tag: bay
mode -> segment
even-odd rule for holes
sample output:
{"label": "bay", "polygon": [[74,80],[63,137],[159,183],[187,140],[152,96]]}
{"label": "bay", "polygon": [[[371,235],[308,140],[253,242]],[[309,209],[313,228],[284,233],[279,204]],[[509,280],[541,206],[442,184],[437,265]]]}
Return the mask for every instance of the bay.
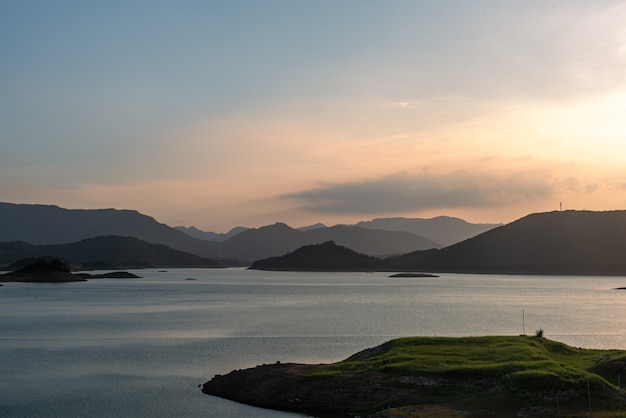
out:
{"label": "bay", "polygon": [[545,337],[586,348],[626,348],[626,292],[613,289],[626,286],[625,277],[468,275],[444,274],[437,278],[390,278],[388,273],[326,273],[266,272],[241,269],[174,269],[166,271],[148,269],[135,271],[141,279],[100,279],[77,283],[6,283],[0,290],[0,417],[142,417],[146,416],[271,417],[294,417],[299,415],[253,408],[202,394],[198,386],[216,374],[276,361],[316,363],[338,361],[356,352],[396,337],[417,335],[440,336],[503,335],[533,334],[543,328]]}

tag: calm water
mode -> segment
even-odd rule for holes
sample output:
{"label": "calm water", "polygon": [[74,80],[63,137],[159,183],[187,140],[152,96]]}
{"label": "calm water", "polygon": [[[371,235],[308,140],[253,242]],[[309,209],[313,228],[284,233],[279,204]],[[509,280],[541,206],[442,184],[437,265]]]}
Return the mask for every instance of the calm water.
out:
{"label": "calm water", "polygon": [[134,280],[102,279],[79,283],[57,284],[6,283],[0,290],[0,417],[143,417],[147,416],[268,417],[294,417],[298,415],[252,408],[202,394],[197,386],[216,374],[265,363],[284,362],[328,362],[341,360],[356,352],[399,336],[426,335],[432,336],[505,335],[532,334],[541,327],[549,338],[588,348],[626,348],[626,291],[611,290],[626,285],[626,277],[559,277],[443,274],[440,278],[388,278],[386,273],[277,273],[242,270],[181,269],[165,271],[137,270],[143,278]]}

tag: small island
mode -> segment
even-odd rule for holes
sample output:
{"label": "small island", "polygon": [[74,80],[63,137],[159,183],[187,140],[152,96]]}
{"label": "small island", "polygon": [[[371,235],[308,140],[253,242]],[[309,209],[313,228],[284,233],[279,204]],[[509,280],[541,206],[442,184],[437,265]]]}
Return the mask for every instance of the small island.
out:
{"label": "small island", "polygon": [[620,405],[626,405],[626,394],[619,386],[619,380],[626,370],[626,350],[597,350],[576,348],[538,336],[487,336],[482,337],[420,337],[400,338],[360,352],[338,363],[316,364],[275,363],[215,376],[201,386],[204,393],[263,408],[313,414],[329,414],[336,416],[400,417],[457,416],[502,417],[587,416],[591,402],[595,413],[619,411]]}
{"label": "small island", "polygon": [[113,278],[129,279],[136,278],[142,278],[134,273],[132,273],[125,271],[114,271],[112,272],[95,274],[85,273],[76,273],[75,275],[82,278],[87,279]]}
{"label": "small island", "polygon": [[89,279],[112,278],[120,278],[124,279],[135,278],[140,278],[140,276],[124,271],[116,271],[105,273],[94,274],[86,273],[72,273],[72,267],[64,260],[52,257],[41,257],[39,258],[31,258],[19,260],[10,267],[15,269],[7,274],[0,275],[0,282],[46,282],[50,283],[65,282],[76,282],[85,281]]}
{"label": "small island", "polygon": [[0,275],[0,282],[71,282],[86,281],[86,279],[71,273],[71,266],[63,260],[56,258],[46,257],[42,257],[37,259],[32,260],[18,269],[2,275]]}
{"label": "small island", "polygon": [[394,278],[401,278],[405,277],[409,278],[413,277],[416,278],[434,278],[439,277],[439,276],[427,273],[413,273],[407,272],[405,273],[398,273],[390,275],[389,277]]}

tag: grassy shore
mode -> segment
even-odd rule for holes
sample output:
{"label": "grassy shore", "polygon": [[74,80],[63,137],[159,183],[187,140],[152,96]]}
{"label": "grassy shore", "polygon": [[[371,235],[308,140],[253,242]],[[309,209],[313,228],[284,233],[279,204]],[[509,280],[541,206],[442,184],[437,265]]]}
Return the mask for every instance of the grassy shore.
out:
{"label": "grassy shore", "polygon": [[439,337],[416,337],[396,339],[356,354],[339,363],[314,365],[292,364],[264,365],[215,377],[204,385],[203,392],[266,408],[318,413],[357,414],[375,417],[424,417],[429,416],[514,417],[616,417],[625,416],[626,399],[619,382],[626,377],[626,351],[581,349],[536,336],[486,336],[457,338]]}
{"label": "grassy shore", "polygon": [[623,394],[619,387],[626,370],[626,352],[621,350],[593,350],[576,348],[544,338],[524,336],[517,337],[487,336],[462,338],[428,337],[415,337],[392,340],[374,349],[364,351],[342,362],[322,367],[311,374],[311,377],[337,377],[346,374],[380,371],[386,373],[414,377],[416,382],[432,386],[431,397],[440,400],[448,398],[448,403],[460,409],[471,409],[475,414],[481,411],[489,415],[493,407],[512,412],[528,406],[528,413],[551,416],[558,412],[586,416],[595,408],[596,417],[602,412],[608,416],[619,416],[624,403]]}

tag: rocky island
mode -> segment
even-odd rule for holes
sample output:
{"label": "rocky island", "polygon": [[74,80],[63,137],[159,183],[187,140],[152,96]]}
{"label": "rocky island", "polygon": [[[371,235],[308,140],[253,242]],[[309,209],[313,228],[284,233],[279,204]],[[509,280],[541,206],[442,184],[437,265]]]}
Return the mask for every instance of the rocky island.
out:
{"label": "rocky island", "polygon": [[71,273],[71,266],[63,260],[55,258],[42,257],[24,265],[22,268],[2,275],[0,275],[0,282],[68,282],[85,281],[86,279],[75,275]]}
{"label": "rocky island", "polygon": [[127,279],[138,278],[142,277],[132,273],[125,271],[111,271],[113,272],[101,273],[97,274],[83,273],[77,273],[76,276],[86,279],[114,278]]}
{"label": "rocky island", "polygon": [[137,274],[124,271],[114,271],[106,273],[93,274],[87,273],[72,273],[72,267],[65,261],[61,259],[52,257],[39,257],[19,260],[8,268],[15,270],[0,276],[0,282],[70,282],[85,281],[89,279],[110,278],[120,278],[124,279],[135,278],[141,278]]}
{"label": "rocky island", "polygon": [[353,416],[388,417],[459,416],[492,417],[587,416],[591,404],[596,413],[603,411],[617,411],[625,402],[625,392],[618,387],[618,377],[626,371],[626,351],[578,349],[537,336],[488,336],[484,337],[416,337],[396,339],[356,354],[341,362],[329,364],[311,364],[275,363],[215,376],[201,387],[204,393],[259,407],[328,416]]}
{"label": "rocky island", "polygon": [[390,275],[389,277],[394,278],[434,278],[439,277],[439,276],[427,273],[415,273],[408,272],[404,273],[398,273]]}

